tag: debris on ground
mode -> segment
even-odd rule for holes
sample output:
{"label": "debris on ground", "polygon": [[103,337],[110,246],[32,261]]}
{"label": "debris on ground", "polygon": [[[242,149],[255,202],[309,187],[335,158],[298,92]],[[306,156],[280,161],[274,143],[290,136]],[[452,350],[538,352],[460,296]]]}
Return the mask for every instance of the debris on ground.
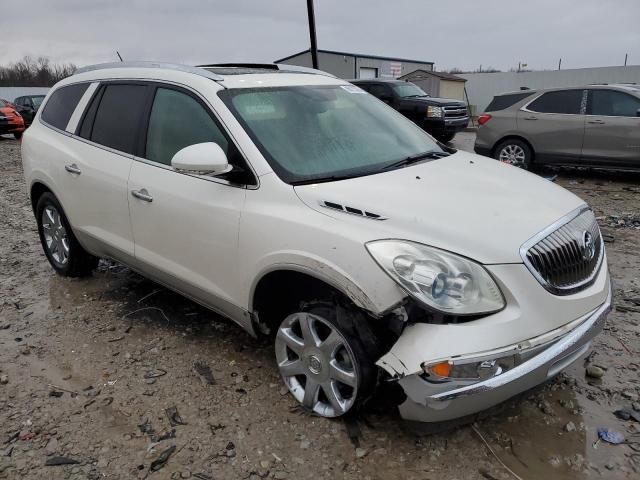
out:
{"label": "debris on ground", "polygon": [[67,465],[80,464],[81,462],[77,460],[68,457],[60,456],[55,456],[46,460],[45,466],[56,466]]}
{"label": "debris on ground", "polygon": [[587,376],[592,378],[599,379],[603,377],[605,372],[602,368],[595,365],[589,365],[586,369],[586,374]]}
{"label": "debris on ground", "polygon": [[165,408],[165,412],[171,426],[173,427],[181,425],[188,425],[182,418],[179,413],[177,407],[173,406],[166,409]]}
{"label": "debris on ground", "polygon": [[597,431],[598,434],[598,438],[608,443],[613,444],[622,444],[625,440],[624,436],[621,433],[609,428],[604,427],[600,427]]}
{"label": "debris on ground", "polygon": [[212,372],[209,366],[202,362],[194,362],[193,367],[193,371],[200,380],[204,385],[212,385],[216,384],[216,382]]}
{"label": "debris on ground", "polygon": [[626,421],[632,419],[637,422],[640,422],[640,412],[636,411],[629,407],[624,407],[613,412],[613,414],[618,418]]}
{"label": "debris on ground", "polygon": [[152,462],[150,466],[150,471],[154,472],[163,468],[169,459],[176,449],[175,444],[165,450],[159,455],[157,459]]}

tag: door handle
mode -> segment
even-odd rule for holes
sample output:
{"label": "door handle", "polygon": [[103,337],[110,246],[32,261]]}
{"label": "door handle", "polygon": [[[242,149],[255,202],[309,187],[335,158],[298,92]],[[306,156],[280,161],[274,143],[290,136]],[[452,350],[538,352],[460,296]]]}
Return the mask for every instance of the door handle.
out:
{"label": "door handle", "polygon": [[526,117],[523,119],[528,120],[537,120],[539,119],[535,116],[528,116],[530,117]]}
{"label": "door handle", "polygon": [[80,173],[81,175],[81,171],[78,166],[74,163],[70,165],[65,165],[65,170],[70,173],[79,175]]}
{"label": "door handle", "polygon": [[132,190],[131,193],[134,197],[143,201],[149,202],[153,202],[153,197],[149,194],[147,190],[143,188],[144,189],[138,190]]}
{"label": "door handle", "polygon": [[606,123],[602,120],[598,119],[596,120],[589,120],[588,123],[591,124],[604,124]]}

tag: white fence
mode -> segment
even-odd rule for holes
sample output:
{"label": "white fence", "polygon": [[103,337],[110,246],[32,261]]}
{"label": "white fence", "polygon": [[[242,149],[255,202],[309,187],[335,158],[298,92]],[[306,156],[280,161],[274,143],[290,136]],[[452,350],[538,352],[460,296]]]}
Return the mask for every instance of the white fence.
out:
{"label": "white fence", "polygon": [[8,101],[13,102],[15,98],[26,95],[38,95],[45,94],[49,91],[49,87],[0,87],[0,98]]}
{"label": "white fence", "polygon": [[512,91],[516,91],[523,87],[535,89],[587,85],[598,83],[633,83],[640,84],[640,65],[635,66],[605,67],[561,70],[553,71],[518,72],[457,74],[459,76],[467,79],[466,87],[473,113],[480,114],[496,94]]}

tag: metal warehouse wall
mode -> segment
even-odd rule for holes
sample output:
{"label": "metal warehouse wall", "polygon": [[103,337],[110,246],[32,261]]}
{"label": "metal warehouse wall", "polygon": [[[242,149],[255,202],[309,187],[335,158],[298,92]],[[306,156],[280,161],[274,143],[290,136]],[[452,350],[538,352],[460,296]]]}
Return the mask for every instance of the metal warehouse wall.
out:
{"label": "metal warehouse wall", "polygon": [[[394,78],[419,69],[428,70],[432,70],[432,65],[428,63],[419,63],[396,61],[392,61],[361,56],[356,57],[349,55],[341,55],[319,51],[318,54],[319,68],[340,78],[347,79],[351,79],[358,78],[358,74],[360,67],[378,68],[379,78]],[[302,54],[288,59],[281,63],[307,67],[312,67],[312,61],[310,52],[306,52]],[[400,73],[392,77],[389,74],[393,63],[400,67]]]}
{"label": "metal warehouse wall", "polygon": [[36,95],[45,94],[49,91],[49,87],[0,87],[0,98],[4,99],[12,103],[16,97],[27,95]]}
{"label": "metal warehouse wall", "polygon": [[474,112],[481,113],[495,95],[501,93],[518,90],[523,86],[535,89],[586,85],[596,83],[635,83],[640,84],[640,65],[636,66],[604,67],[593,68],[573,69],[554,71],[488,73],[462,74],[457,75],[468,80],[466,86],[470,103],[474,107]]}

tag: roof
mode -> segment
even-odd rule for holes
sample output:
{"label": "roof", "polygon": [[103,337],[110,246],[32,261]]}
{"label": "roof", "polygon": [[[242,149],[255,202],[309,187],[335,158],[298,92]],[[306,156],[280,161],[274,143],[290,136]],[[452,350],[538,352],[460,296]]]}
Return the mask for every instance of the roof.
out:
{"label": "roof", "polygon": [[400,79],[411,78],[417,78],[421,75],[429,75],[437,77],[441,79],[451,81],[465,82],[468,80],[461,77],[451,74],[443,72],[429,71],[422,69],[418,69],[399,77]]}
{"label": "roof", "polygon": [[[330,50],[319,49],[318,52],[345,56],[350,56],[362,58],[379,59],[379,60],[396,61],[404,62],[419,63],[433,65],[434,62],[420,60],[401,58],[362,54],[349,52],[345,52]],[[274,63],[280,63],[292,58],[308,53],[310,53],[310,48],[302,51],[285,57],[274,61]]]}

